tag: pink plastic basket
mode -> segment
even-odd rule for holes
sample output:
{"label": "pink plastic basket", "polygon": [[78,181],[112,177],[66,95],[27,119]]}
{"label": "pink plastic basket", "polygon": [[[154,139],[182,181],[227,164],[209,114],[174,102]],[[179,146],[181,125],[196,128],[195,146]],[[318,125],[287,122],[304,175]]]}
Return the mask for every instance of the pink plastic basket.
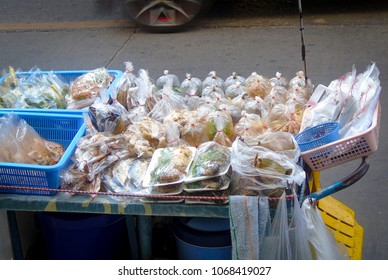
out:
{"label": "pink plastic basket", "polygon": [[377,151],[378,147],[379,133],[381,110],[379,103],[375,108],[372,124],[369,129],[358,135],[338,140],[334,142],[301,153],[301,156],[306,163],[313,171],[317,171],[327,169],[343,163],[347,162],[370,155]]}

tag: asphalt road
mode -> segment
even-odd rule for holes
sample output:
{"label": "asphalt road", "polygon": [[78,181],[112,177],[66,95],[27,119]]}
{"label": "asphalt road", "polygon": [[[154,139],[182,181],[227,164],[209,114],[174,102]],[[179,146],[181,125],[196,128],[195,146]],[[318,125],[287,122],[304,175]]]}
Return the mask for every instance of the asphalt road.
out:
{"label": "asphalt road", "polygon": [[[9,65],[25,70],[37,66],[43,70],[65,70],[92,69],[102,66],[112,69],[123,70],[125,61],[132,61],[136,69],[147,69],[152,77],[158,78],[166,68],[183,79],[187,72],[204,79],[211,70],[215,70],[220,77],[228,77],[234,70],[245,77],[254,71],[270,77],[278,71],[288,78],[293,77],[298,70],[303,70],[300,48],[299,16],[294,2],[282,0],[280,4],[267,6],[266,1],[218,1],[208,14],[200,18],[183,32],[156,34],[140,29],[122,10],[122,0],[105,1],[77,0],[23,1],[0,0],[0,47],[0,69],[6,69]],[[383,1],[360,1],[309,0],[304,2],[305,39],[307,54],[307,72],[313,83],[326,85],[352,69],[353,64],[360,73],[373,61],[377,64],[383,89],[380,100],[382,110],[379,151],[369,158],[370,168],[367,174],[351,188],[342,191],[335,196],[354,210],[358,221],[364,228],[363,259],[388,259],[388,211],[387,194],[388,178],[386,157],[388,145],[385,141],[388,131],[384,123],[388,101],[385,92],[385,86],[388,82],[388,4]],[[322,185],[328,185],[351,172],[356,163],[351,163],[322,172]]]}

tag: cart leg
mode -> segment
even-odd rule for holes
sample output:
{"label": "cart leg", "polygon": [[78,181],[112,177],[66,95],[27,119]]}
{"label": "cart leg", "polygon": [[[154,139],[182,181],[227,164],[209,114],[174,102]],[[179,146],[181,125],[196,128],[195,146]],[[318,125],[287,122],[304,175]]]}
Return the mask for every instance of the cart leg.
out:
{"label": "cart leg", "polygon": [[7,216],[11,241],[12,246],[13,256],[15,260],[24,260],[23,253],[19,231],[17,223],[16,215],[15,211],[7,211]]}
{"label": "cart leg", "polygon": [[127,226],[129,243],[130,247],[131,258],[138,261],[139,257],[138,238],[137,233],[135,229],[135,226],[134,217],[130,215],[126,215],[126,222]]}
{"label": "cart leg", "polygon": [[138,228],[138,232],[140,251],[140,258],[144,260],[148,260],[152,259],[152,217],[150,216],[137,216]]}

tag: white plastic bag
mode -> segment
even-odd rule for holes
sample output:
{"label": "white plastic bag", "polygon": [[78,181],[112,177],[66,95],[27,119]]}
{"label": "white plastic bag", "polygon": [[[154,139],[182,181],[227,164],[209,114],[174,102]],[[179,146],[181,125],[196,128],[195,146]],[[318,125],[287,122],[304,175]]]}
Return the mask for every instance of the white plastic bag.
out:
{"label": "white plastic bag", "polygon": [[262,249],[260,252],[260,259],[269,260],[288,260],[292,259],[292,253],[289,236],[287,208],[286,195],[284,191],[278,202],[278,205],[276,209],[275,215],[271,224],[270,229],[268,235],[264,238],[263,243]]}
{"label": "white plastic bag", "polygon": [[312,205],[310,201],[307,198],[303,203],[301,208],[303,216],[305,220],[307,226],[308,238],[312,254],[312,258],[318,260],[343,260],[348,259],[348,256],[341,251],[332,233],[328,229],[325,224],[321,215],[318,208]]}
{"label": "white plastic bag", "polygon": [[303,215],[297,196],[296,192],[293,188],[293,213],[291,219],[289,223],[289,238],[291,249],[291,255],[292,259],[297,260],[311,260],[312,256],[310,247],[308,239],[307,225],[305,219],[304,220]]}

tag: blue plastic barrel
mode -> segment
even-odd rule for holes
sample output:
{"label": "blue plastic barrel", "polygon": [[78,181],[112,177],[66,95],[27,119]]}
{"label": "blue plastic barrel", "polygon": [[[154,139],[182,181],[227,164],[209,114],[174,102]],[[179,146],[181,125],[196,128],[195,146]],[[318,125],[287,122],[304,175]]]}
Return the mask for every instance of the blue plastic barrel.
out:
{"label": "blue plastic barrel", "polygon": [[73,213],[59,213],[41,212],[37,214],[37,220],[42,233],[44,248],[48,259],[57,260],[113,260],[128,259],[130,256],[128,237],[125,217],[121,215],[95,214]]}
{"label": "blue plastic barrel", "polygon": [[179,218],[174,220],[173,227],[177,252],[177,258],[183,260],[228,260],[232,258],[231,245],[231,237],[230,232],[229,219],[225,218],[203,218],[195,217],[193,218]]}

